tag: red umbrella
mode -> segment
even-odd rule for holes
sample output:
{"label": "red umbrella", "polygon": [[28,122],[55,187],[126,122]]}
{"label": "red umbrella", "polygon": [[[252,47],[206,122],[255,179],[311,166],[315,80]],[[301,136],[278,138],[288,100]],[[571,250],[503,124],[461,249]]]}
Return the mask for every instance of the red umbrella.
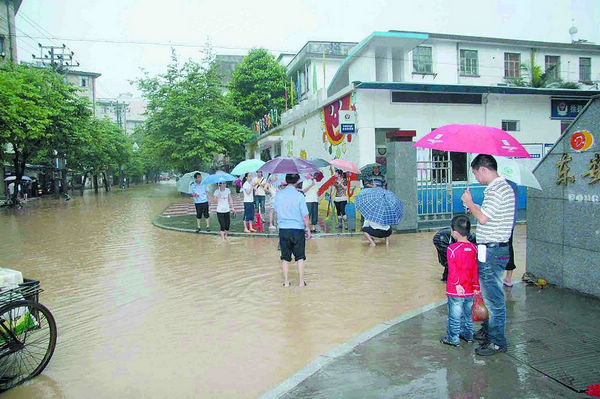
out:
{"label": "red umbrella", "polygon": [[416,142],[413,146],[423,148],[429,148],[444,151],[471,153],[494,155],[524,158],[531,158],[531,156],[521,144],[512,136],[508,133],[498,128],[472,124],[449,124],[434,130]]}

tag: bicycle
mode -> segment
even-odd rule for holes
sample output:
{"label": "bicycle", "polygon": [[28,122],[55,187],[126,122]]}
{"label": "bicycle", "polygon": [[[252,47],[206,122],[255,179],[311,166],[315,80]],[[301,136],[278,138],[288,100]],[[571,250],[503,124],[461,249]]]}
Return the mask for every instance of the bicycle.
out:
{"label": "bicycle", "polygon": [[39,293],[43,291],[39,287],[39,281],[25,279],[25,282],[16,288],[0,290],[0,392],[3,392],[28,380],[40,374],[48,364],[53,354],[56,345],[57,329],[53,315],[45,306],[39,303]]}

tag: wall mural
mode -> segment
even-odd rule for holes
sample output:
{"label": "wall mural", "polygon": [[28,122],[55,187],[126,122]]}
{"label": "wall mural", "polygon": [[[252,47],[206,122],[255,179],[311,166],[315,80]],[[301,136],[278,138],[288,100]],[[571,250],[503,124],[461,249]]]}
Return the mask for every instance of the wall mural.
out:
{"label": "wall mural", "polygon": [[[346,152],[348,144],[352,142],[352,134],[341,134],[339,126],[339,110],[352,110],[356,111],[355,101],[356,97],[355,93],[349,93],[349,94],[323,107],[321,114],[321,119],[323,143],[326,151],[331,155],[334,155],[335,158],[340,158],[342,154]],[[334,146],[335,148],[335,156],[334,153]]]}

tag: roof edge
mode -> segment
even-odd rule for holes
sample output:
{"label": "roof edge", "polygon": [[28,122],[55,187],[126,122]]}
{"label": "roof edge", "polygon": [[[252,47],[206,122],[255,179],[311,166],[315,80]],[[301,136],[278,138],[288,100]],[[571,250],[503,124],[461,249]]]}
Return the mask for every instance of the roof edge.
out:
{"label": "roof edge", "polygon": [[420,39],[424,41],[428,40],[428,34],[419,32],[395,32],[391,31],[385,32],[379,31],[375,31],[362,41],[356,45],[352,51],[348,55],[344,60],[334,75],[334,76],[326,89],[329,91],[339,74],[342,69],[347,66],[351,59],[361,51],[372,40],[376,37],[406,38],[411,38]]}

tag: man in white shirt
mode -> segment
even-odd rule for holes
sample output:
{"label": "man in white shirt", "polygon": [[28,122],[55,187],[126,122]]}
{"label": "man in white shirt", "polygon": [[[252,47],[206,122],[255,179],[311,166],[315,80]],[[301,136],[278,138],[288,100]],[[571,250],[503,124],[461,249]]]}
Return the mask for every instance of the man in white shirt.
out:
{"label": "man in white shirt", "polygon": [[484,200],[481,206],[474,204],[470,191],[466,190],[461,198],[478,222],[476,233],[476,238],[478,246],[478,272],[481,291],[485,304],[489,312],[489,320],[484,322],[482,328],[474,335],[475,339],[482,341],[482,345],[476,349],[476,354],[484,357],[507,351],[507,343],[505,335],[506,307],[502,279],[503,274],[509,259],[509,240],[512,232],[515,208],[515,196],[513,190],[504,177],[500,177],[497,172],[497,163],[493,156],[480,153],[471,163],[472,170],[477,180],[487,186],[484,192]]}

